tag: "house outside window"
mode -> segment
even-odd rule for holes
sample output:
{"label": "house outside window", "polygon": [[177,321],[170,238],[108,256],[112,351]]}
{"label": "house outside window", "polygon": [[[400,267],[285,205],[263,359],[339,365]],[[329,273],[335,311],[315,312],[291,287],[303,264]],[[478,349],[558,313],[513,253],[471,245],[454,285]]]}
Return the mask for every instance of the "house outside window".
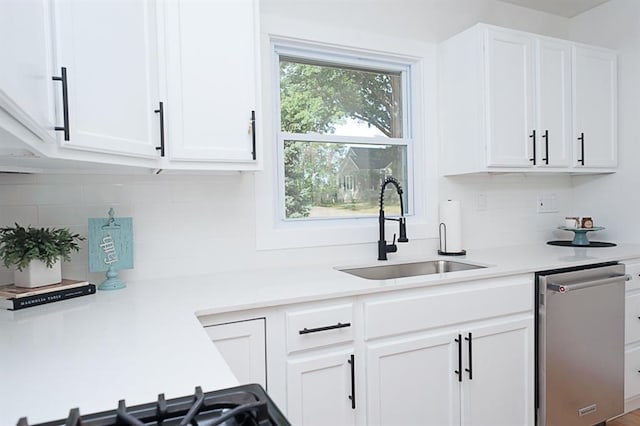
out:
{"label": "house outside window", "polygon": [[[275,45],[279,76],[278,83],[277,109],[280,113],[278,127],[278,165],[280,218],[286,221],[295,221],[319,219],[337,219],[378,216],[380,188],[386,176],[395,176],[403,186],[405,211],[410,214],[413,210],[412,141],[410,132],[409,87],[411,64],[368,55],[348,55],[297,46]],[[392,187],[385,196],[385,213],[399,214],[399,200]]]}

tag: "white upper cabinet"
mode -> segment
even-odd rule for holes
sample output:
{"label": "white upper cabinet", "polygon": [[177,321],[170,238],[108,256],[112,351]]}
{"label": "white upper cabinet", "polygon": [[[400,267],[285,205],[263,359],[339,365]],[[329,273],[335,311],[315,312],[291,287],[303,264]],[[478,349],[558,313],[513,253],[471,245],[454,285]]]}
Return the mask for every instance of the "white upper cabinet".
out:
{"label": "white upper cabinet", "polygon": [[574,157],[576,167],[588,167],[609,168],[617,166],[617,60],[616,54],[607,50],[582,46],[576,46],[573,51],[575,96],[574,105],[575,134],[576,141]]}
{"label": "white upper cabinet", "polygon": [[488,123],[486,127],[487,147],[487,166],[530,167],[533,153],[532,137],[534,114],[533,93],[533,40],[529,37],[514,33],[495,31],[487,32],[486,56],[487,86],[486,94]]}
{"label": "white upper cabinet", "polygon": [[[38,150],[45,157],[172,170],[256,170],[260,163],[257,159],[260,114],[257,110],[259,51],[259,9],[257,0],[5,0],[0,5],[0,35],[13,42],[1,44],[0,51],[7,64],[0,71],[0,127],[17,126],[49,144],[47,150]],[[33,141],[22,140],[33,146]]]}
{"label": "white upper cabinet", "polygon": [[[255,163],[256,129],[252,116],[256,109],[256,98],[258,54],[257,41],[258,6],[255,0],[173,0],[166,3],[166,40],[167,84],[168,95],[166,109],[168,127],[167,146],[169,159],[174,162],[201,161],[247,163],[251,168]],[[240,163],[226,167],[243,168]]]}
{"label": "white upper cabinet", "polygon": [[[154,111],[158,105],[158,63],[156,2],[149,0],[112,0],[106,1],[54,0],[56,45],[55,54],[56,76],[61,76],[61,68],[66,68],[66,82],[68,94],[68,141],[60,131],[59,138],[62,147],[131,156],[158,157],[156,147],[159,143],[159,117]],[[58,95],[57,105],[59,126],[64,126],[64,98]],[[64,81],[58,81],[57,93],[62,94]]]}
{"label": "white upper cabinet", "polygon": [[42,139],[53,141],[55,122],[52,79],[51,56],[50,9],[48,0],[2,0],[0,4],[0,40],[0,55],[2,62],[0,69],[0,107],[19,120]]}
{"label": "white upper cabinet", "polygon": [[[446,175],[483,172],[599,172],[615,170],[617,141],[615,135],[616,120],[615,95],[617,88],[615,77],[616,54],[610,51],[578,46],[571,42],[482,24],[478,24],[444,42],[440,49],[440,76],[441,172]],[[582,166],[581,141],[577,139],[583,132],[585,141],[586,161]]]}
{"label": "white upper cabinet", "polygon": [[536,119],[536,165],[543,167],[567,167],[571,165],[571,50],[569,43],[548,39],[537,39],[536,44],[536,109],[535,113]]}

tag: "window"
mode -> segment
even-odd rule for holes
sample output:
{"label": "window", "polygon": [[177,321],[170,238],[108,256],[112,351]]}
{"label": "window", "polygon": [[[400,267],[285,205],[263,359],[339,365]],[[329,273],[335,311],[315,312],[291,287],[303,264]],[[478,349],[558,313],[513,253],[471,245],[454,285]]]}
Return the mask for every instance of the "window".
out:
{"label": "window", "polygon": [[[349,55],[290,46],[275,45],[275,50],[278,61],[278,163],[280,216],[281,220],[292,221],[319,219],[339,219],[378,216],[380,187],[386,177],[393,176],[401,182],[404,192],[405,213],[413,212],[413,188],[411,156],[412,142],[409,121],[409,64],[360,55]],[[385,213],[399,214],[400,203],[393,186],[388,186],[385,196]]]}

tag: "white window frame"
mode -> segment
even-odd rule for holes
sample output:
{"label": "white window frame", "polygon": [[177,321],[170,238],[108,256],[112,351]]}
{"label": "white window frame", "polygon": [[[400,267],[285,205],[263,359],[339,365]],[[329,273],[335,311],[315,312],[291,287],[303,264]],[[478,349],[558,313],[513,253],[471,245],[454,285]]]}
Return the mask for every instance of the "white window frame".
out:
{"label": "white window frame", "polygon": [[[256,214],[256,249],[261,250],[348,245],[368,243],[376,244],[378,225],[377,216],[334,218],[309,218],[305,220],[284,220],[284,183],[283,142],[280,138],[279,56],[276,52],[276,46],[281,49],[287,47],[288,56],[297,57],[290,52],[296,48],[304,52],[315,51],[319,61],[336,63],[339,57],[350,58],[361,58],[365,64],[395,64],[396,69],[409,69],[406,75],[403,120],[408,120],[402,135],[411,137],[411,143],[407,147],[407,176],[413,176],[413,184],[407,189],[410,200],[407,225],[410,240],[433,238],[437,213],[437,171],[435,139],[436,134],[435,123],[435,50],[433,46],[389,38],[373,38],[371,43],[354,43],[355,47],[347,47],[344,42],[319,42],[319,34],[329,34],[321,30],[314,39],[276,35],[266,32],[262,47],[271,53],[263,57],[263,76],[262,85],[271,88],[264,93],[265,139],[264,172],[258,172],[255,176]],[[384,46],[383,50],[371,49],[368,45]],[[429,92],[429,98],[424,99],[425,83]],[[334,30],[330,36],[343,38]],[[382,138],[386,145],[394,139]],[[319,141],[318,135],[313,135],[310,140]],[[430,201],[429,206],[424,202],[427,194]],[[423,119],[426,109],[429,116],[428,120]],[[352,142],[354,138],[348,137],[344,142]],[[373,69],[385,69],[389,68],[377,66]],[[369,142],[371,138],[364,138],[363,142]],[[351,35],[345,38],[355,40]],[[401,53],[396,53],[398,45]],[[426,129],[425,122],[430,123]]]}
{"label": "white window frame", "polygon": [[[323,217],[286,218],[285,197],[284,143],[288,140],[307,142],[319,142],[361,145],[390,145],[406,147],[406,154],[407,162],[406,166],[407,181],[403,187],[406,195],[407,205],[405,216],[412,216],[415,210],[414,205],[414,177],[413,144],[411,122],[412,117],[411,108],[411,65],[408,61],[394,60],[360,52],[353,52],[335,51],[312,44],[301,46],[299,42],[294,44],[283,41],[274,41],[272,50],[276,67],[274,86],[277,94],[274,98],[275,123],[277,147],[277,180],[278,184],[277,201],[277,216],[282,226],[305,226],[291,224],[294,223],[316,221],[344,221],[351,222],[355,220],[377,218],[371,214],[363,215]],[[305,134],[285,132],[281,130],[280,79],[280,59],[281,55],[287,58],[307,60],[321,64],[342,65],[358,69],[382,72],[399,72],[401,79],[402,138],[342,136],[327,134],[309,133]]]}

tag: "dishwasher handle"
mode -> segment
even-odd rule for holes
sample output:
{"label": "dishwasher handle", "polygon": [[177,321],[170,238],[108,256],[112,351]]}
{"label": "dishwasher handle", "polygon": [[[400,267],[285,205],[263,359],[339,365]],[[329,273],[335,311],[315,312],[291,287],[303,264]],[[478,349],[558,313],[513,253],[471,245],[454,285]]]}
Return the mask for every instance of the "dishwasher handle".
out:
{"label": "dishwasher handle", "polygon": [[563,284],[551,282],[547,284],[547,288],[552,291],[559,293],[566,293],[572,291],[603,285],[612,284],[622,280],[626,281],[630,280],[630,276],[626,274],[616,274],[607,278],[570,284]]}

